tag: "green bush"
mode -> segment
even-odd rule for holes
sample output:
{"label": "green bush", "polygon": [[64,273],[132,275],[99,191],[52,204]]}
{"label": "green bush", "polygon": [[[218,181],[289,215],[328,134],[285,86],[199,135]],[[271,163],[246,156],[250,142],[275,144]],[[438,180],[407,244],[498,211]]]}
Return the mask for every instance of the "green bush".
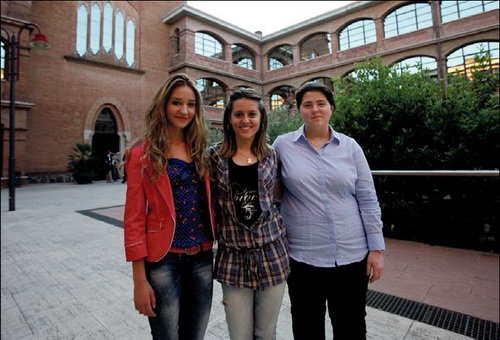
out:
{"label": "green bush", "polygon": [[[478,64],[471,77],[449,76],[447,82],[432,77],[426,72],[411,74],[407,72],[399,73],[377,60],[368,61],[356,69],[356,76],[335,80],[337,110],[333,115],[331,122],[335,129],[355,138],[361,145],[373,170],[454,170],[499,169],[498,156],[500,150],[499,121],[498,73],[486,72],[484,65],[488,63],[488,56],[480,56],[475,58]],[[384,232],[387,236],[438,244],[498,252],[498,226],[497,211],[499,203],[498,178],[375,176],[375,182],[383,213]]]}
{"label": "green bush", "polygon": [[290,111],[287,109],[279,109],[271,111],[268,115],[268,125],[267,132],[269,144],[272,144],[277,137],[282,134],[296,130],[303,124],[302,119],[299,112],[295,110]]}

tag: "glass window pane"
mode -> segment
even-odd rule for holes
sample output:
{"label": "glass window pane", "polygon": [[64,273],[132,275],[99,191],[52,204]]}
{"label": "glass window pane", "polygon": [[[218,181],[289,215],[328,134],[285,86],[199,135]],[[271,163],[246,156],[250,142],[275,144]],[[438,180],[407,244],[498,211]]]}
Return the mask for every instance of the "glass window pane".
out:
{"label": "glass window pane", "polygon": [[223,53],[222,44],[214,37],[208,34],[201,32],[195,32],[195,53],[208,57],[220,59],[223,59]]}
{"label": "glass window pane", "polygon": [[269,55],[269,70],[273,70],[289,65],[293,63],[293,53],[291,45],[282,45],[273,49]]}
{"label": "glass window pane", "polygon": [[112,38],[113,10],[112,6],[109,2],[104,5],[103,28],[103,47],[106,52],[110,51],[112,47]]}
{"label": "glass window pane", "polygon": [[123,57],[124,43],[124,15],[120,12],[118,12],[115,17],[115,43],[114,47],[115,55],[119,60]]}
{"label": "glass window pane", "polygon": [[484,7],[485,11],[493,10],[495,9],[499,9],[499,7],[500,1],[483,1],[484,3]]}
{"label": "glass window pane", "polygon": [[95,54],[99,51],[100,47],[100,40],[101,18],[101,10],[99,6],[100,5],[94,4],[91,9],[91,16],[90,45],[91,51]]}
{"label": "glass window pane", "polygon": [[130,19],[127,23],[126,46],[126,60],[128,65],[131,66],[134,64],[135,41],[135,25]]}
{"label": "glass window pane", "polygon": [[485,55],[486,51],[490,53],[490,68],[499,70],[499,42],[488,41],[490,42],[484,42],[474,43],[463,47],[450,54],[447,58],[446,64],[447,64],[448,73],[453,74],[465,74],[470,75],[471,69],[478,66],[475,59],[476,56]]}
{"label": "glass window pane", "polygon": [[351,48],[367,44],[376,41],[375,24],[373,20],[360,20],[351,24],[342,30],[339,37],[341,49]]}
{"label": "glass window pane", "polygon": [[1,41],[0,56],[0,79],[5,79],[5,73],[6,67],[5,69],[6,56],[5,45],[3,41]]}
{"label": "glass window pane", "polygon": [[200,92],[203,99],[203,103],[207,106],[211,106],[219,108],[224,108],[225,104],[225,90],[220,83],[215,80],[206,78],[201,78],[196,81],[197,88]]}
{"label": "glass window pane", "polygon": [[87,49],[87,30],[88,12],[86,6],[80,6],[78,10],[77,25],[76,48],[78,55],[82,56],[86,53]]}
{"label": "glass window pane", "polygon": [[417,4],[411,4],[398,8],[387,16],[384,23],[384,27],[385,37],[388,38],[398,35],[407,33],[432,26],[432,19],[431,8],[428,3],[421,3]]}
{"label": "glass window pane", "polygon": [[442,1],[441,5],[442,19],[442,23],[447,22],[474,15],[490,10],[499,8],[499,1]]}
{"label": "glass window pane", "polygon": [[320,33],[312,36],[301,44],[300,51],[301,49],[301,60],[306,60],[315,58],[324,55],[331,53],[331,42],[328,34],[324,33]]}

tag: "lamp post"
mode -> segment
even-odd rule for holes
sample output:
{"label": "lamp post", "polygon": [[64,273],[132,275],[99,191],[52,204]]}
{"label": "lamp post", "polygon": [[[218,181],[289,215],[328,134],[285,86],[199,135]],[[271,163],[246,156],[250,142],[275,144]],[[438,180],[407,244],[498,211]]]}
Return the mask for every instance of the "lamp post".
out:
{"label": "lamp post", "polygon": [[8,71],[6,75],[9,80],[10,87],[9,108],[9,211],[15,211],[15,173],[16,161],[15,138],[15,112],[16,92],[15,88],[17,79],[19,79],[19,74],[20,38],[21,34],[25,29],[29,29],[30,35],[33,29],[37,29],[38,32],[32,40],[27,44],[31,47],[46,49],[50,47],[46,37],[41,32],[39,27],[35,24],[27,23],[20,28],[17,33],[1,28],[2,34],[3,36],[4,31],[7,36],[8,48],[6,51],[6,61],[8,61]]}

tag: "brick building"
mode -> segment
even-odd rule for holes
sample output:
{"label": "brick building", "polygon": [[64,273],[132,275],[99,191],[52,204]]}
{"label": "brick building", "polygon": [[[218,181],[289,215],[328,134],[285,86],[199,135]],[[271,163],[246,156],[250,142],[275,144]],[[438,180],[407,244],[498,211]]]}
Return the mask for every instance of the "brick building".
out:
{"label": "brick building", "polygon": [[[33,179],[50,174],[54,175],[66,172],[67,156],[76,142],[88,142],[100,155],[108,150],[121,151],[142,132],[143,116],[153,94],[168,75],[183,72],[195,79],[204,98],[207,117],[216,125],[220,122],[227,95],[240,86],[251,87],[262,93],[270,109],[293,104],[294,90],[305,82],[313,80],[329,83],[329,79],[347,75],[355,68],[354,64],[368,57],[380,56],[384,63],[401,66],[421,63],[438,77],[445,77],[450,72],[466,72],[475,53],[482,49],[491,51],[493,67],[498,68],[499,40],[499,1],[358,1],[266,36],[250,32],[186,5],[186,1],[113,1],[109,2],[79,1],[46,2],[42,1],[2,1],[2,28],[14,32],[27,23],[36,23],[51,42],[52,49],[40,51],[28,47],[29,33],[20,34],[20,75],[16,89],[16,134],[17,172]],[[8,46],[2,31],[1,127],[2,131],[2,178],[8,175],[9,81],[5,79],[7,61],[3,55]]]}

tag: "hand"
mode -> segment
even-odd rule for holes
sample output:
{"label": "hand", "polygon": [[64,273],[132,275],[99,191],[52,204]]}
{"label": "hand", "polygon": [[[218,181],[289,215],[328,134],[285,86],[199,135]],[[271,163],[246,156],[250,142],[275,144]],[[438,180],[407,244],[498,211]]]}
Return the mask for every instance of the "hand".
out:
{"label": "hand", "polygon": [[153,310],[156,306],[156,300],[154,291],[148,281],[145,280],[140,282],[134,283],[134,299],[135,309],[141,314],[151,317],[157,317]]}
{"label": "hand", "polygon": [[369,282],[372,283],[376,281],[381,278],[383,273],[384,267],[384,255],[382,252],[378,251],[370,251],[368,256],[367,263],[367,275],[369,278]]}

